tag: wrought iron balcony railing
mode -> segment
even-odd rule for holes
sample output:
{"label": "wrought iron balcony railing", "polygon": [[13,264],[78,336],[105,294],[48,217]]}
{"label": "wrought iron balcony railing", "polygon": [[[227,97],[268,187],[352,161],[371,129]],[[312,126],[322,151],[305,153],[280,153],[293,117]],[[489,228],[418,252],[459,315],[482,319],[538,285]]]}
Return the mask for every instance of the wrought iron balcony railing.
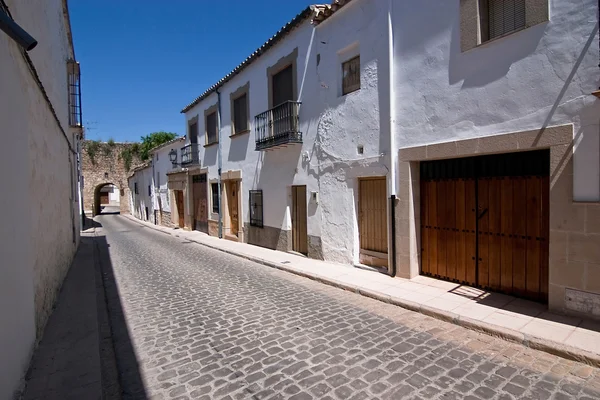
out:
{"label": "wrought iron balcony railing", "polygon": [[191,143],[181,148],[181,164],[184,165],[199,164],[199,148],[197,143]]}
{"label": "wrought iron balcony railing", "polygon": [[302,102],[291,101],[287,101],[273,108],[255,116],[255,124],[256,150],[259,151],[288,144],[302,143],[302,132],[299,131],[299,107]]}

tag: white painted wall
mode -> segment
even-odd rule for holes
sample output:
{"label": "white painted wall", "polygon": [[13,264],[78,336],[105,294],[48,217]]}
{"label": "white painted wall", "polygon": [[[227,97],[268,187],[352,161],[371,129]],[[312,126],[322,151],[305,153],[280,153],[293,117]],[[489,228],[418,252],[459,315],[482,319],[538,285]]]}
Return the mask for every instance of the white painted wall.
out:
{"label": "white painted wall", "polygon": [[11,398],[27,368],[36,339],[40,336],[71,262],[79,240],[79,230],[76,159],[69,151],[69,141],[74,150],[78,147],[68,126],[67,79],[66,60],[73,56],[66,34],[66,25],[63,15],[63,4],[61,0],[23,2],[7,1],[14,19],[40,42],[38,46],[29,53],[66,134],[65,139],[16,44],[0,31],[0,94],[0,106],[1,136],[10,146],[0,146],[0,174],[3,184],[10,189],[11,196],[0,196],[0,205],[6,212],[0,232],[0,252],[2,259],[0,266],[0,364],[0,398]]}
{"label": "white painted wall", "polygon": [[398,147],[408,147],[540,128],[573,122],[576,142],[574,153],[574,199],[582,201],[600,200],[599,121],[600,101],[589,94],[598,88],[600,80],[598,45],[597,2],[593,0],[550,0],[550,21],[507,36],[463,53],[460,49],[459,1],[423,0],[418,2],[394,2],[393,14],[396,70],[395,75],[396,128]]}
{"label": "white painted wall", "polygon": [[[132,215],[141,220],[154,222],[154,218],[153,211],[154,213],[152,190],[153,181],[152,174],[152,166],[150,165],[145,168],[134,171],[133,175],[129,177],[129,187],[131,191],[132,201],[131,207]],[[135,184],[137,181],[138,193],[135,193]],[[148,210],[146,215],[146,206]]]}
{"label": "white painted wall", "polygon": [[[388,86],[385,69],[380,67],[382,57],[386,54],[385,10],[377,6],[378,0],[363,0],[347,6],[338,13],[345,17],[329,21],[316,28],[306,21],[221,88],[222,131],[221,136],[223,171],[241,170],[243,199],[241,214],[243,222],[248,222],[248,190],[263,189],[264,225],[290,230],[291,185],[306,185],[308,196],[312,190],[320,193],[320,204],[308,199],[308,234],[322,238],[324,259],[348,263],[358,260],[358,238],[355,203],[357,176],[387,175],[386,159],[379,154],[389,154],[389,132],[380,125],[379,112],[383,94],[378,92],[378,86]],[[267,69],[298,47],[297,70],[297,88],[303,102],[300,112],[300,123],[303,134],[303,144],[275,150],[255,152],[254,116],[268,109],[268,84]],[[249,82],[249,100],[251,133],[231,138],[230,93]],[[361,90],[341,97],[341,63],[359,52],[361,56]],[[186,122],[198,115],[199,143],[205,144],[204,111],[217,103],[217,94],[213,93],[186,113]],[[209,170],[209,179],[217,179],[217,146],[200,147],[200,163]],[[358,144],[364,145],[364,155],[357,155]],[[308,157],[304,160],[302,153],[307,153]]]}
{"label": "white painted wall", "polygon": [[153,207],[158,210],[161,209],[166,212],[171,212],[170,201],[168,191],[168,182],[167,173],[173,169],[169,156],[170,150],[175,150],[178,154],[178,162],[181,162],[180,149],[184,146],[185,138],[181,138],[174,141],[174,142],[159,148],[152,152],[153,160],[152,164],[153,172]]}
{"label": "white painted wall", "polygon": [[119,204],[120,202],[120,191],[118,187],[114,185],[110,185],[109,198],[109,202],[112,204]]}

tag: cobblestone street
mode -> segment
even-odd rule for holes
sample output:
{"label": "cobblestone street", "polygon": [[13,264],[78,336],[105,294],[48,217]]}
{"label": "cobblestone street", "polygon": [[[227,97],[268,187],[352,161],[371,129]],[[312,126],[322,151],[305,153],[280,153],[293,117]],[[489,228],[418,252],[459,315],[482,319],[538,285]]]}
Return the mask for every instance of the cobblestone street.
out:
{"label": "cobblestone street", "polygon": [[388,399],[600,399],[600,370],[472,331],[394,306],[261,265],[158,232],[117,215],[99,215],[96,237],[110,318],[120,386],[126,399]]}

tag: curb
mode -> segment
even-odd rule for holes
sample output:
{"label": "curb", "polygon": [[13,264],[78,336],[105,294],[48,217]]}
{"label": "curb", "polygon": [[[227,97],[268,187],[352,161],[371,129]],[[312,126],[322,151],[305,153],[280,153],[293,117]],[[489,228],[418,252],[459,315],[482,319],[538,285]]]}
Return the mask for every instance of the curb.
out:
{"label": "curb", "polygon": [[[386,303],[401,307],[410,311],[416,312],[471,330],[512,342],[570,360],[587,364],[600,369],[600,355],[570,346],[529,335],[518,331],[462,316],[449,311],[445,311],[403,299],[395,298],[385,294],[338,281],[314,274],[298,270],[284,264],[280,264],[257,257],[241,254],[189,238],[184,238],[190,241],[212,249],[263,265],[310,279],[334,287],[352,292]],[[144,223],[129,215],[120,214],[130,220],[143,226],[147,226],[157,231],[179,237],[171,228],[165,228]],[[171,229],[171,233],[165,229]]]}

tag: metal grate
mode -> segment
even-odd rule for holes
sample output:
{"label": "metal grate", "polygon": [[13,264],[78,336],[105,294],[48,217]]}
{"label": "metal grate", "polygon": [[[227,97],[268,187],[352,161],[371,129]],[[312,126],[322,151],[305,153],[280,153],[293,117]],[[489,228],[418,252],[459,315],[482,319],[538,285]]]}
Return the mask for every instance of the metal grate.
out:
{"label": "metal grate", "polygon": [[360,89],[360,55],[347,61],[342,64],[342,91],[343,95],[347,94]]}
{"label": "metal grate", "polygon": [[256,151],[294,143],[302,143],[302,132],[299,131],[299,110],[300,102],[288,101],[276,107],[255,116]]}
{"label": "metal grate", "polygon": [[181,160],[182,158],[181,165],[195,164],[200,164],[199,155],[199,148],[197,143],[191,143],[181,148]]}
{"label": "metal grate", "polygon": [[525,9],[525,0],[488,0],[488,33],[489,35],[488,40],[496,38],[517,30],[524,28],[526,26]]}
{"label": "metal grate", "polygon": [[82,127],[81,91],[80,82],[80,66],[78,62],[71,60],[67,62],[68,78],[69,122],[70,127]]}
{"label": "metal grate", "polygon": [[219,198],[218,187],[219,187],[218,183],[211,183],[212,206],[212,212],[215,213],[219,213]]}
{"label": "metal grate", "polygon": [[263,227],[263,197],[262,190],[249,190],[250,214],[250,225],[257,227]]}

